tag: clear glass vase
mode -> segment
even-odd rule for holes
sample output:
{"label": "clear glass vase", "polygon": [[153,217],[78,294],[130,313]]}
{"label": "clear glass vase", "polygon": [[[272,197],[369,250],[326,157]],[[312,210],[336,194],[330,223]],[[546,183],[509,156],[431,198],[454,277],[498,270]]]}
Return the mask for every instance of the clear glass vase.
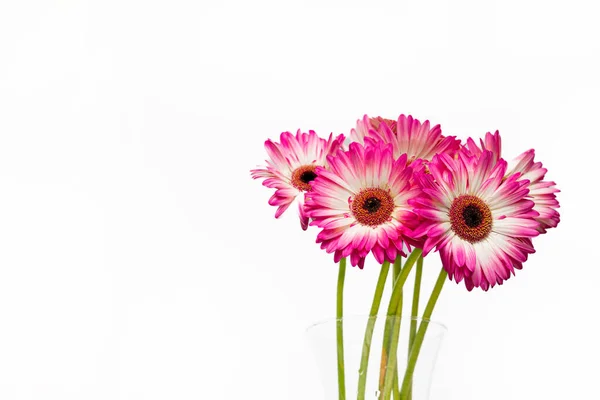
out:
{"label": "clear glass vase", "polygon": [[[347,316],[341,319],[330,319],[311,325],[306,332],[310,346],[315,357],[325,392],[323,399],[328,400],[355,399],[363,400],[385,399],[384,393],[389,393],[388,399],[409,400],[428,400],[433,372],[441,342],[447,330],[445,326],[436,322],[407,317],[367,316]],[[340,382],[338,374],[338,350],[337,333],[340,326],[343,330],[343,344],[345,395],[340,395]],[[406,368],[409,364],[409,342],[412,336],[413,340],[413,350],[414,368]],[[418,345],[420,335],[422,340]],[[408,369],[408,376],[404,378]]]}

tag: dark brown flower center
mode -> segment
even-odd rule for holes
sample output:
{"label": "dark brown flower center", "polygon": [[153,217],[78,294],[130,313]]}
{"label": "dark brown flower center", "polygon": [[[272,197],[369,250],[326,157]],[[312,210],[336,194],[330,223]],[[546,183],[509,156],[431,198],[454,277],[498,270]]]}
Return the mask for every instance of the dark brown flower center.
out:
{"label": "dark brown flower center", "polygon": [[461,238],[471,243],[476,243],[486,238],[492,230],[492,215],[489,206],[482,200],[475,196],[469,195],[462,195],[455,199],[452,204],[450,210],[451,229]]}
{"label": "dark brown flower center", "polygon": [[469,205],[463,209],[462,215],[465,223],[468,227],[473,228],[477,227],[482,224],[483,218],[483,214],[481,210],[477,207],[473,205]]}
{"label": "dark brown flower center", "polygon": [[314,165],[305,165],[296,169],[292,174],[291,182],[293,186],[302,191],[307,191],[311,189],[310,182],[314,180],[318,176],[315,172],[316,166]]}
{"label": "dark brown flower center", "polygon": [[307,184],[313,180],[317,177],[316,173],[313,171],[307,170],[300,175],[300,179],[303,183],[307,183]]}
{"label": "dark brown flower center", "polygon": [[353,215],[360,224],[370,226],[377,226],[388,221],[390,218],[394,209],[394,201],[389,193],[390,192],[380,188],[371,188],[360,191],[354,198],[351,203],[351,210]]}

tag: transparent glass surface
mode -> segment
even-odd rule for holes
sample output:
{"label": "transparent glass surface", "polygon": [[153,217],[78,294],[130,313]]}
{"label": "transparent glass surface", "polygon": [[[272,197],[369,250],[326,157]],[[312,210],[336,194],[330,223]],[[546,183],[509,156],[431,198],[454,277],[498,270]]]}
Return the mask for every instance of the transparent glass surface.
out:
{"label": "transparent glass surface", "polygon": [[[447,330],[445,326],[432,320],[423,322],[420,318],[379,316],[375,317],[363,316],[346,316],[340,320],[343,329],[344,362],[346,399],[358,399],[359,377],[364,374],[365,394],[364,399],[378,399],[382,398],[380,381],[391,364],[386,362],[392,349],[383,352],[384,332],[388,324],[387,336],[391,344],[393,342],[391,330],[394,324],[400,324],[395,334],[398,338],[396,348],[397,356],[398,386],[401,387],[408,363],[409,352],[408,345],[413,320],[417,330],[422,323],[427,325],[412,377],[412,400],[428,400],[432,377],[440,345]],[[337,319],[331,319],[316,323],[307,328],[306,335],[314,356],[324,390],[324,400],[340,400],[338,388],[337,347],[336,337]],[[369,351],[367,369],[361,370],[361,360],[364,356],[363,351]],[[369,325],[372,330],[372,338],[365,343],[365,335]]]}

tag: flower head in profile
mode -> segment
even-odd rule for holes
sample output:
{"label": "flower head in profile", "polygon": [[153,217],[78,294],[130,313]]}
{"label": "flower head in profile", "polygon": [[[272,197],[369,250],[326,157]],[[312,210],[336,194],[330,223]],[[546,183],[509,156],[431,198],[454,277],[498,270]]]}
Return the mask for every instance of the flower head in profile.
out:
{"label": "flower head in profile", "polygon": [[495,163],[502,157],[501,150],[501,138],[498,130],[493,134],[488,131],[483,139],[480,138],[480,146],[478,146],[472,138],[468,138],[465,144],[465,147],[468,151],[461,152],[461,155],[472,156],[480,157],[483,151],[487,150],[491,152],[493,161]]}
{"label": "flower head in profile", "polygon": [[371,123],[371,119],[365,114],[361,120],[357,120],[356,127],[351,129],[350,133],[349,138],[351,142],[356,142],[364,146],[364,138],[370,135],[369,131],[374,129]]}
{"label": "flower head in profile", "polygon": [[454,156],[460,147],[460,141],[453,136],[446,137],[442,135],[440,125],[431,126],[428,120],[421,122],[411,116],[402,114],[395,120],[386,119],[381,117],[371,118],[365,115],[362,120],[357,121],[357,127],[351,131],[351,138],[356,141],[372,145],[377,142],[392,143],[394,157],[398,158],[403,154],[408,154],[408,162],[418,159],[428,162],[437,154],[444,153]]}
{"label": "flower head in profile", "polygon": [[533,208],[535,203],[527,198],[529,182],[518,174],[506,175],[507,163],[501,159],[496,161],[492,152],[484,151],[478,156],[469,156],[465,153],[455,159],[445,154],[436,155],[429,164],[430,174],[420,173],[416,175],[424,194],[411,202],[415,207],[415,212],[423,218],[423,223],[414,231],[415,235],[425,237],[423,252],[426,256],[434,247],[439,251],[443,266],[451,278],[458,282],[464,281],[468,290],[478,287],[486,290],[507,280],[517,269],[521,269],[529,254],[534,252],[530,238],[539,235],[536,218],[538,214]]}
{"label": "flower head in profile", "polygon": [[265,142],[265,148],[269,157],[266,167],[251,170],[251,176],[255,179],[264,179],[262,185],[276,190],[269,200],[269,204],[277,207],[275,217],[279,218],[295,200],[297,200],[301,226],[303,230],[307,229],[309,221],[304,205],[304,193],[310,190],[312,181],[317,177],[317,168],[327,165],[327,156],[334,155],[340,149],[344,139],[343,134],[335,137],[331,134],[327,140],[321,138],[312,130],[305,134],[298,129],[296,136],[289,132],[283,132],[280,136],[280,142],[274,142],[270,139]]}
{"label": "flower head in profile", "polygon": [[420,190],[412,181],[412,170],[407,164],[406,154],[394,159],[392,145],[379,144],[374,146],[365,146],[355,142],[350,144],[348,151],[340,152],[334,157],[328,157],[329,169],[317,168],[317,176],[312,183],[312,190],[306,194],[306,209],[312,220],[311,224],[321,228],[316,241],[329,253],[334,253],[334,261],[338,262],[342,257],[350,257],[351,265],[363,268],[366,255],[372,253],[379,263],[386,261],[393,262],[399,254],[406,255],[403,249],[408,248],[407,242],[409,230],[416,226],[417,218],[407,200],[419,195]]}
{"label": "flower head in profile", "polygon": [[[547,229],[556,227],[560,221],[560,215],[557,210],[560,206],[555,194],[561,191],[556,188],[556,183],[552,181],[546,181],[544,180],[547,169],[543,167],[542,163],[534,161],[535,155],[535,151],[532,149],[523,153],[508,163],[506,175],[520,174],[521,178],[529,181],[529,192],[527,198],[531,199],[535,204],[533,209],[540,214],[535,218],[539,224],[537,229],[543,234]],[[501,137],[497,130],[494,134],[486,133],[485,138],[480,140],[480,148],[470,137],[465,146],[468,151],[463,154],[479,156],[486,150],[491,151],[495,161],[501,158]]]}

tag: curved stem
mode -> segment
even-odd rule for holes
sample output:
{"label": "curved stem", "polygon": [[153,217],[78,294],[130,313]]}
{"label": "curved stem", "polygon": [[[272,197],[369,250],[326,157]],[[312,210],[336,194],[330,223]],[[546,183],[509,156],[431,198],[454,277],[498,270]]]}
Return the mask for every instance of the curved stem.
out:
{"label": "curved stem", "polygon": [[[409,337],[408,350],[408,355],[410,356],[414,341],[416,333],[417,327],[417,320],[419,308],[419,303],[421,283],[422,277],[423,261],[423,257],[421,255],[417,261],[415,273],[415,278],[412,303],[411,316]],[[412,400],[412,383],[408,395],[408,400]]]}
{"label": "curved stem", "polygon": [[369,359],[371,344],[377,313],[378,313],[382,297],[390,266],[390,263],[386,261],[382,265],[376,287],[375,293],[370,311],[364,338],[363,343],[361,359],[359,371],[358,392],[357,400],[365,400],[366,383],[368,363]]}
{"label": "curved stem", "polygon": [[415,249],[406,260],[404,268],[401,271],[398,277],[395,281],[393,290],[387,312],[387,315],[394,315],[397,305],[398,300],[402,293],[402,288],[417,259],[422,253],[422,249]]}
{"label": "curved stem", "polygon": [[402,267],[402,257],[398,256],[400,257],[397,257],[393,265],[393,281],[394,283],[397,279],[401,271]]}
{"label": "curved stem", "polygon": [[[413,266],[418,258],[422,253],[422,249],[415,249],[407,259],[397,278],[394,283],[393,289],[387,311],[386,325],[384,331],[384,336],[382,354],[382,360],[380,382],[380,391],[385,399],[390,394],[392,381],[387,379],[389,373],[393,379],[395,373],[396,347],[391,347],[391,341],[393,341],[394,329],[394,319],[399,321],[401,315],[402,291],[403,286],[411,271]],[[400,311],[397,310],[400,302]],[[398,333],[399,331],[399,323],[398,325]]]}
{"label": "curved stem", "polygon": [[400,399],[404,400],[408,398],[408,394],[411,388],[412,379],[417,360],[430,320],[431,316],[444,284],[447,279],[447,274],[446,269],[442,268],[438,277],[435,285],[427,304],[418,330],[415,336],[412,350],[410,354],[407,367],[401,387]]}
{"label": "curved stem", "polygon": [[346,259],[342,258],[339,263],[339,269],[337,285],[336,306],[336,329],[337,351],[338,386],[339,392],[339,400],[345,400],[345,381],[344,358],[343,335],[343,293],[346,265]]}

